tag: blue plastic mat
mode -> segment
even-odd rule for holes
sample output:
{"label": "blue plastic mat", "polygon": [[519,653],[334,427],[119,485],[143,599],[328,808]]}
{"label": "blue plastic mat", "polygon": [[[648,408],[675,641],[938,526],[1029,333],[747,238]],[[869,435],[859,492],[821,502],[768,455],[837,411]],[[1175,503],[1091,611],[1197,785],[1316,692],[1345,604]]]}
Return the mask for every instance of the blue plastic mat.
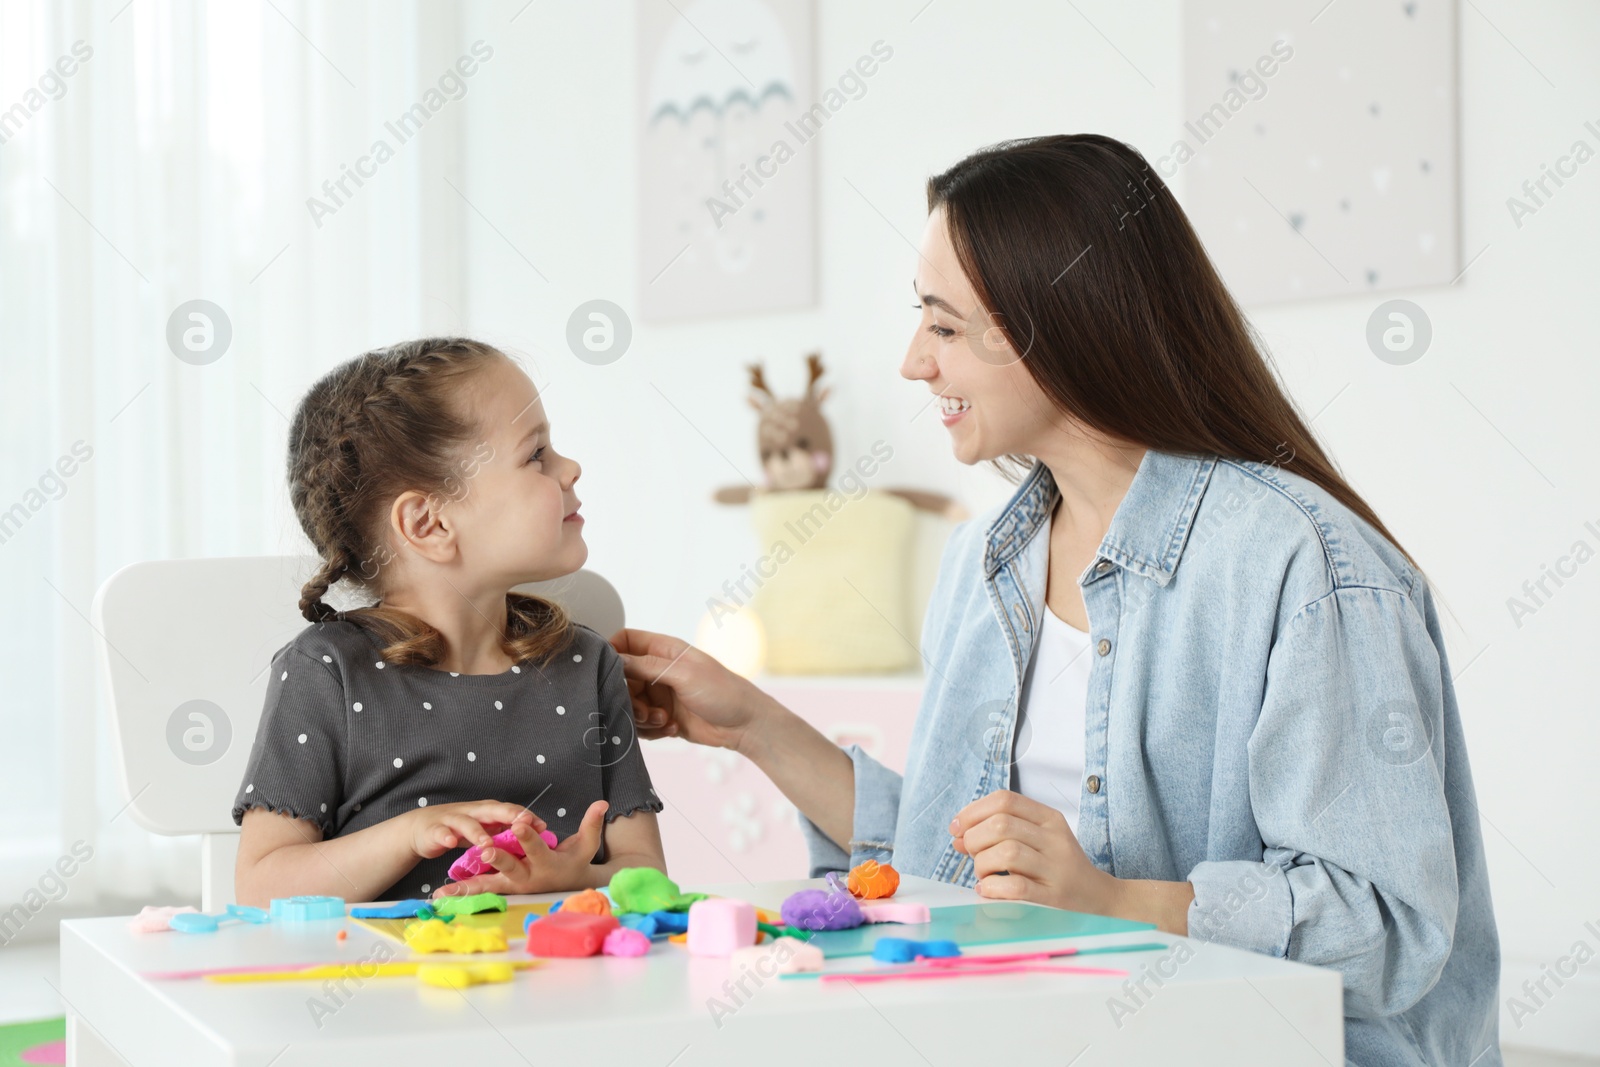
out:
{"label": "blue plastic mat", "polygon": [[921,924],[882,923],[865,925],[849,930],[812,932],[810,942],[820,948],[827,959],[871,954],[879,937],[897,937],[922,940],[949,939],[962,946],[994,944],[1097,935],[1156,929],[1154,924],[1112,918],[1017,902],[997,902],[930,908],[932,921]]}

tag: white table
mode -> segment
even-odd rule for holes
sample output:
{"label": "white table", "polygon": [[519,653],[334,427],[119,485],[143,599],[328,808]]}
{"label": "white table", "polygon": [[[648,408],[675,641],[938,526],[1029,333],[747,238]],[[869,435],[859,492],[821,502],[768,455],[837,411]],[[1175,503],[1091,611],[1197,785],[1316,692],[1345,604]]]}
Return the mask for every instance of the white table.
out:
{"label": "white table", "polygon": [[[349,989],[336,1013],[316,1020],[307,1004],[315,996],[331,1004],[319,982],[245,984],[145,980],[139,972],[301,961],[361,960],[385,942],[404,958],[404,947],[352,922],[344,944],[334,942],[334,921],[295,927],[231,924],[212,934],[132,934],[124,917],[65,921],[61,925],[61,990],[68,1015],[69,1062],[83,1067],[247,1065],[251,1067],[480,1067],[596,1063],[645,1067],[846,1063],[1002,1065],[1144,1063],[1343,1064],[1342,984],[1338,973],[1149,931],[1027,943],[1031,947],[1162,941],[1168,951],[1089,956],[1081,963],[1128,969],[1130,980],[1042,974],[863,985],[769,978],[736,1005],[728,990],[729,961],[691,957],[683,947],[657,941],[646,958],[559,960],[517,975],[511,984],[453,990],[422,986],[411,977],[374,978]],[[749,900],[774,910],[791,891],[823,884],[816,880],[687,887]],[[979,902],[971,891],[908,876],[896,898],[939,905]],[[865,957],[829,961],[829,969],[877,967]],[[972,953],[1017,951],[1017,945],[974,947]],[[713,997],[735,1010],[715,1019]],[[1143,978],[1144,992],[1125,990],[1124,982]]]}

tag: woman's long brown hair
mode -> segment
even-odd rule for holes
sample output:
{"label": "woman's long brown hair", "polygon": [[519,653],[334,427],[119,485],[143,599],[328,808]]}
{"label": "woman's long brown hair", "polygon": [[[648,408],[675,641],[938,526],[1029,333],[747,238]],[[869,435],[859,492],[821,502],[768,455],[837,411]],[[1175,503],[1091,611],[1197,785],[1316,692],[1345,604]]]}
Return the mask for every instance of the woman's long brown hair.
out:
{"label": "woman's long brown hair", "polygon": [[[331,585],[342,580],[381,600],[392,573],[388,512],[397,495],[415,489],[446,506],[465,495],[481,451],[472,444],[482,440],[479,422],[460,402],[467,381],[494,361],[510,358],[496,348],[464,338],[425,338],[371,351],[337,366],[311,387],[296,409],[289,433],[288,478],[291,500],[301,527],[322,558],[322,566],[302,591],[300,610],[308,621],[347,620],[371,631],[384,643],[383,660],[398,665],[435,666],[448,651],[442,634],[425,621],[409,613],[377,604],[338,612],[322,600]],[[572,624],[560,606],[532,596],[507,591],[507,630],[501,636],[501,648],[516,664],[530,660],[543,664],[570,643]]]}
{"label": "woman's long brown hair", "polygon": [[[928,209],[943,208],[955,252],[982,305],[1002,329],[1034,379],[1060,409],[1095,430],[1157,451],[1218,456],[1278,465],[1319,485],[1416,563],[1334,465],[1278,382],[1262,345],[1223,283],[1187,218],[1158,174],[1134,148],[1106,136],[1077,133],[1003,142],[981,150],[927,181]],[[1027,457],[1009,456],[1011,476],[1031,463]]]}

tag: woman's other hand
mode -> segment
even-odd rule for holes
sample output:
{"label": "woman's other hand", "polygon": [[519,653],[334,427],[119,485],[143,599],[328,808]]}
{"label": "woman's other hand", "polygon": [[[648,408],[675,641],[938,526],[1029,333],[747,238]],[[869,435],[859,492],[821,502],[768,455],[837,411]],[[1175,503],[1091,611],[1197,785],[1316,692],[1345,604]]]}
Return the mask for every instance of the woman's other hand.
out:
{"label": "woman's other hand", "polygon": [[1096,867],[1087,857],[1061,811],[1012,791],[1000,790],[989,794],[963,808],[952,821],[950,828],[956,850],[972,857],[979,894],[992,899],[1025,901],[1094,914],[1113,914],[1108,908],[1118,879]]}
{"label": "woman's other hand", "polygon": [[611,638],[611,644],[621,656],[639,737],[647,739],[680,736],[694,743],[739,750],[748,728],[769,698],[758,687],[724,667],[718,660],[678,638],[643,630],[623,629]]}

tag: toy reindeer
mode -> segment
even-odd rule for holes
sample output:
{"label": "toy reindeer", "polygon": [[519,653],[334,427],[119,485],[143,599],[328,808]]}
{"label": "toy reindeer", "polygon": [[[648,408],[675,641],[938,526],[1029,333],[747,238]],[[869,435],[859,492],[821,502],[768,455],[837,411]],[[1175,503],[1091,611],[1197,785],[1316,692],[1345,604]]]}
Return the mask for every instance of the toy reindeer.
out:
{"label": "toy reindeer", "polygon": [[[830,427],[820,408],[832,390],[817,386],[825,371],[819,354],[813,353],[807,357],[808,379],[804,395],[780,401],[766,384],[762,364],[748,366],[751,393],[748,402],[759,412],[758,445],[765,485],[754,489],[748,485],[720,488],[713,498],[723,504],[748,504],[754,492],[812,490],[825,488],[834,465],[834,447]],[[967,518],[967,511],[944,494],[897,488],[879,490],[903,498],[916,508],[957,520]]]}

